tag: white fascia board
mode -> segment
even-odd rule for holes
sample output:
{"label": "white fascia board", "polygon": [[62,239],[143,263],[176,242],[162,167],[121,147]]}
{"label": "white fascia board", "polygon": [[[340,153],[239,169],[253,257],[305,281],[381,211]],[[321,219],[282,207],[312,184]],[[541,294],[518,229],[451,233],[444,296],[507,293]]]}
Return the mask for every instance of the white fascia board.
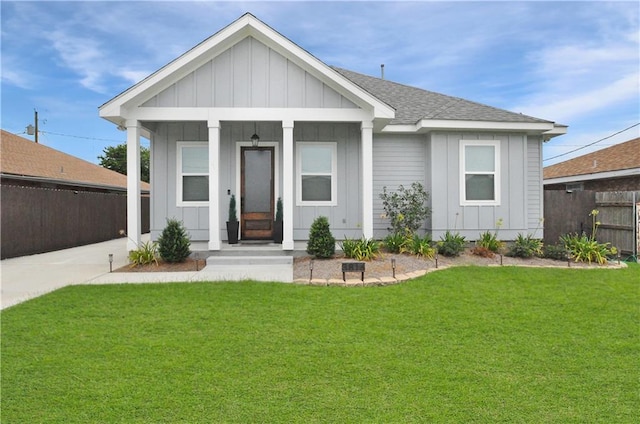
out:
{"label": "white fascia board", "polygon": [[456,131],[463,130],[500,131],[538,132],[543,133],[553,130],[554,126],[552,122],[531,123],[517,122],[481,121],[458,120],[434,120],[424,119],[415,124],[387,125],[382,132],[403,133],[424,133],[439,130],[452,130]]}
{"label": "white fascia board", "polygon": [[418,130],[424,129],[429,130],[451,129],[478,130],[536,131],[548,131],[554,129],[554,124],[550,122],[533,123],[517,122],[480,121],[460,120],[438,120],[422,119],[416,126]]}
{"label": "white fascia board", "polygon": [[329,122],[359,122],[372,120],[372,112],[360,109],[330,108],[207,108],[189,107],[185,108],[167,107],[138,107],[125,112],[131,119],[141,121],[207,121],[212,118],[221,121],[302,121]]}
{"label": "white fascia board", "polygon": [[587,181],[618,178],[639,175],[640,175],[640,168],[632,168],[628,169],[596,173],[562,177],[546,179],[543,180],[543,184],[547,185]]}

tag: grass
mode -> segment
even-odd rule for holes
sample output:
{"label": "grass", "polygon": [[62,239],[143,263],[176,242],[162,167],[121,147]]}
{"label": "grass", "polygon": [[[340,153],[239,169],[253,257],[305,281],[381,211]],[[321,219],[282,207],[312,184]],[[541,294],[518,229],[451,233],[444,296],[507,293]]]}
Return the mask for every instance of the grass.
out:
{"label": "grass", "polygon": [[262,283],[220,283],[90,286],[71,286],[2,311],[2,423],[158,423],[163,422],[216,423],[280,422],[284,423],[373,422],[383,423],[442,422],[638,423],[640,322],[638,266],[622,270],[594,270],[490,268],[453,268],[396,286],[364,288],[318,287]]}

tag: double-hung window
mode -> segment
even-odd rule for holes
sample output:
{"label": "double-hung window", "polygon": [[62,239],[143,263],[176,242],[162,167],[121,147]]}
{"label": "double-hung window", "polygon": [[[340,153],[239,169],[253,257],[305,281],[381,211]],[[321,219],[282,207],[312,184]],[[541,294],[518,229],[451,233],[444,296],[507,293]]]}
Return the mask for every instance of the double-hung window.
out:
{"label": "double-hung window", "polygon": [[491,140],[486,141],[482,140],[460,140],[461,195],[460,200],[462,205],[500,205],[500,142]]}
{"label": "double-hung window", "polygon": [[209,193],[208,142],[177,142],[177,202],[178,206],[199,206],[208,205]]}
{"label": "double-hung window", "polygon": [[297,150],[297,205],[304,206],[333,206],[337,204],[337,144],[334,142],[300,142],[296,144]]}

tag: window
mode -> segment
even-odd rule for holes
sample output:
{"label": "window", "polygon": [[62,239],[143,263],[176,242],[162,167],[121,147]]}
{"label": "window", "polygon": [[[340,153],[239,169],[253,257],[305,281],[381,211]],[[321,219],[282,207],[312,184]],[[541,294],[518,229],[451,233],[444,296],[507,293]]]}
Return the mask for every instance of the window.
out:
{"label": "window", "polygon": [[582,182],[579,182],[575,183],[567,183],[566,186],[566,191],[568,192],[579,191],[583,191],[584,189],[584,185]]}
{"label": "window", "polygon": [[499,151],[500,147],[499,141],[481,141],[461,140],[460,143],[461,193],[461,204],[465,205],[498,205],[500,201]]}
{"label": "window", "polygon": [[178,206],[193,206],[208,205],[209,195],[208,143],[204,142],[179,142],[177,146],[177,199]]}
{"label": "window", "polygon": [[297,143],[297,162],[298,166],[297,185],[297,204],[310,206],[314,205],[323,206],[331,206],[337,204],[336,188],[337,184],[336,172],[337,166],[337,145],[333,142],[306,142]]}

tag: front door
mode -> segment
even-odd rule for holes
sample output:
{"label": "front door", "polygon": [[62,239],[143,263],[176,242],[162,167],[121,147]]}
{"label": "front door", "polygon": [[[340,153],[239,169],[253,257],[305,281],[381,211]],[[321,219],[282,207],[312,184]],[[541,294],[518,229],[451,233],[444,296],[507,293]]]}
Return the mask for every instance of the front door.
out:
{"label": "front door", "polygon": [[274,147],[241,147],[241,240],[273,239],[274,203]]}

